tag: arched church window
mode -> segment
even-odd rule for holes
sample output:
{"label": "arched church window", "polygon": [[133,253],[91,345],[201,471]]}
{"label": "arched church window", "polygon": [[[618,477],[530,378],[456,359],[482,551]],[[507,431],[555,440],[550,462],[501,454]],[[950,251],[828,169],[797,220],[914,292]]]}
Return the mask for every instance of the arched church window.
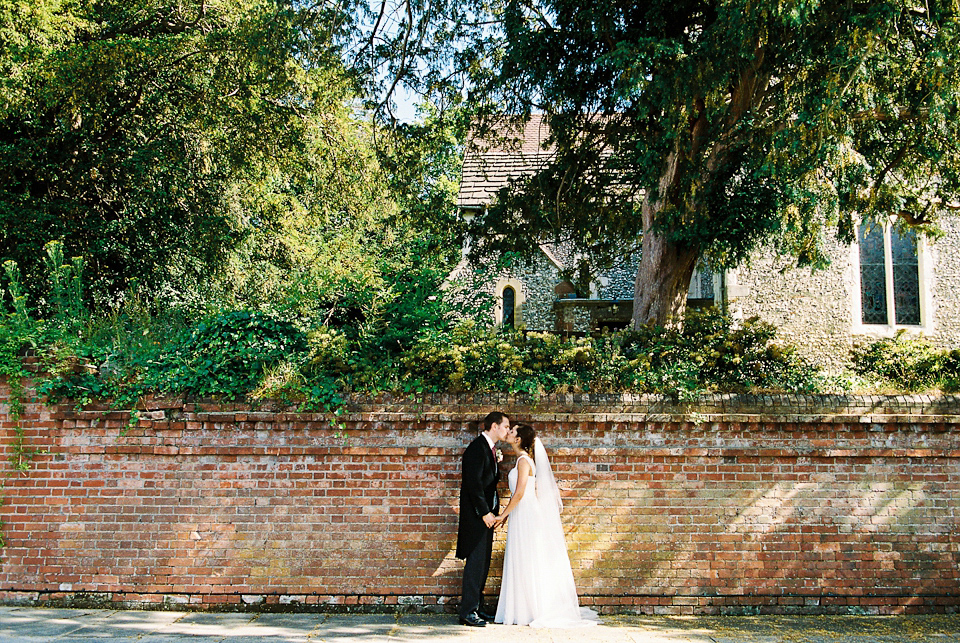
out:
{"label": "arched church window", "polygon": [[503,326],[507,328],[513,328],[515,325],[516,292],[512,287],[508,286],[503,289],[502,296]]}

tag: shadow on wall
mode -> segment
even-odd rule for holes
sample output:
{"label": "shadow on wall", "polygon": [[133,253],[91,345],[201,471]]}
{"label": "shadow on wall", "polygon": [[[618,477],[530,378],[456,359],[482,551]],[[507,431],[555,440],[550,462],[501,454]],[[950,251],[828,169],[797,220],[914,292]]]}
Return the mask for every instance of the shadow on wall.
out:
{"label": "shadow on wall", "polygon": [[[8,479],[6,502],[1,508],[7,545],[0,560],[0,585],[11,591],[59,593],[132,593],[156,602],[217,601],[253,605],[266,600],[311,601],[313,605],[349,600],[416,605],[437,596],[442,604],[459,596],[462,562],[455,559],[460,456],[466,433],[457,421],[416,424],[395,419],[365,423],[348,445],[323,420],[311,424],[271,414],[229,422],[219,413],[184,430],[164,424],[121,431],[122,417],[110,429],[92,424],[101,414],[77,415],[71,424],[31,429],[30,440],[46,439],[51,451],[37,457],[29,474]],[[768,434],[757,435],[756,424],[713,429],[627,422],[558,422],[551,458],[565,497],[564,521],[575,577],[586,604],[646,609],[665,597],[733,597],[724,605],[749,607],[754,597],[788,597],[791,608],[842,605],[842,597],[866,597],[858,606],[931,606],[959,595],[958,488],[953,428],[920,431],[912,424],[893,427],[769,425]],[[497,595],[505,531],[499,531],[488,593]]]}
{"label": "shadow on wall", "polygon": [[[600,454],[590,463],[554,456],[554,466],[564,494],[564,523],[571,560],[581,596],[590,604],[590,597],[642,595],[735,596],[799,596],[816,602],[822,596],[900,596],[902,606],[923,604],[924,594],[950,594],[959,590],[957,528],[944,478],[936,469],[910,471],[897,460],[880,458],[795,458],[788,466],[771,462],[736,463],[727,458],[635,458],[629,463]],[[498,592],[504,534],[499,533],[487,593]],[[454,559],[452,549],[432,573],[458,577],[463,565]]]}

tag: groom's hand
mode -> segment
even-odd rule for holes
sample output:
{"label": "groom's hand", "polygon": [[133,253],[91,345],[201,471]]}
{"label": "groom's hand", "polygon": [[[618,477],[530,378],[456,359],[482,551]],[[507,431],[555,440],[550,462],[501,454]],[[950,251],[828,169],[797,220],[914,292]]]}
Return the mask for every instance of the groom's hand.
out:
{"label": "groom's hand", "polygon": [[482,517],[483,521],[487,528],[493,528],[496,524],[496,516],[492,512],[486,514]]}

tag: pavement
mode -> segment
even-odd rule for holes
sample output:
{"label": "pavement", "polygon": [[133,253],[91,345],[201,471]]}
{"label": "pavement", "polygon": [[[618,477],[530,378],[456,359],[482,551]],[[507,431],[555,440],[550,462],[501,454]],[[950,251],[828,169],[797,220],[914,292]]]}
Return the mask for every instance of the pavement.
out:
{"label": "pavement", "polygon": [[960,615],[902,616],[889,617],[847,616],[604,617],[599,626],[574,629],[534,629],[529,627],[493,625],[478,629],[458,625],[455,616],[428,614],[329,614],[229,613],[0,607],[0,643],[45,643],[50,642],[115,643],[137,641],[148,643],[297,643],[316,642],[439,643],[443,642],[566,643],[851,643],[960,642]]}

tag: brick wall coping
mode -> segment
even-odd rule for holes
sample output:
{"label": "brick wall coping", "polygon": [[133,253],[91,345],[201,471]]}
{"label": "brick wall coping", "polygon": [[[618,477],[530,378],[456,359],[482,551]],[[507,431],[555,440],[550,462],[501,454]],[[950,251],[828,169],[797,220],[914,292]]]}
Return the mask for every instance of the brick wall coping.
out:
{"label": "brick wall coping", "polygon": [[[342,412],[353,419],[363,421],[363,416],[375,413],[379,418],[406,421],[462,421],[466,418],[474,420],[495,409],[521,414],[534,421],[550,421],[561,414],[565,421],[721,422],[882,423],[886,422],[932,424],[957,421],[960,411],[960,395],[942,395],[703,394],[684,399],[668,395],[622,393],[618,394],[565,394],[538,396],[503,394],[428,394],[417,397],[351,395],[345,401]],[[172,419],[245,422],[288,420],[321,422],[330,420],[331,413],[300,410],[294,406],[267,401],[248,403],[178,397],[152,397],[140,401],[141,419]],[[58,404],[52,409],[54,419],[67,420],[85,418],[91,413],[127,415],[128,411],[115,409],[106,403],[94,403],[81,410],[70,404]]]}

